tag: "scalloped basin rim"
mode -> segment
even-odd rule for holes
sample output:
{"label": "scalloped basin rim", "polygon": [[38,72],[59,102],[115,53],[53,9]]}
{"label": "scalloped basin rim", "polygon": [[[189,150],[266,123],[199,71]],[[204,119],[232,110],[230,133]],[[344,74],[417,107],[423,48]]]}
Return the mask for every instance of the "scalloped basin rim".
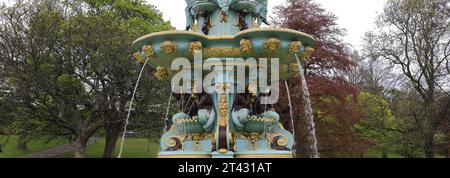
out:
{"label": "scalloped basin rim", "polygon": [[165,31],[152,33],[141,37],[134,41],[132,45],[133,50],[141,50],[142,44],[138,46],[135,45],[137,45],[141,42],[150,38],[162,36],[167,35],[187,35],[194,36],[208,40],[231,40],[239,38],[239,37],[250,33],[261,32],[279,32],[290,33],[307,38],[310,40],[307,45],[312,46],[315,42],[315,38],[312,36],[308,34],[298,31],[290,29],[284,28],[251,28],[253,29],[248,29],[240,32],[233,36],[219,36],[205,35],[201,33],[191,31],[175,30]]}

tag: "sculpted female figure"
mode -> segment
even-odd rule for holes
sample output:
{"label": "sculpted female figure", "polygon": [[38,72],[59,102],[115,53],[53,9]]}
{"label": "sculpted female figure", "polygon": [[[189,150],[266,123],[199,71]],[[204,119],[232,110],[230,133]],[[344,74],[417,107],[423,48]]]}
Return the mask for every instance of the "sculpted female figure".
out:
{"label": "sculpted female figure", "polygon": [[222,10],[222,11],[227,12],[230,8],[231,5],[238,1],[239,0],[217,0],[217,2],[219,6]]}
{"label": "sculpted female figure", "polygon": [[257,7],[255,11],[255,14],[258,15],[258,23],[259,27],[262,23],[266,23],[264,24],[269,25],[267,21],[267,17],[268,9],[267,11],[268,4],[268,0],[256,0],[257,4]]}
{"label": "sculpted female figure", "polygon": [[190,29],[194,26],[194,20],[195,22],[194,16],[191,12],[192,7],[196,1],[199,1],[197,0],[185,0],[187,4],[187,7],[185,8],[186,18],[186,31]]}

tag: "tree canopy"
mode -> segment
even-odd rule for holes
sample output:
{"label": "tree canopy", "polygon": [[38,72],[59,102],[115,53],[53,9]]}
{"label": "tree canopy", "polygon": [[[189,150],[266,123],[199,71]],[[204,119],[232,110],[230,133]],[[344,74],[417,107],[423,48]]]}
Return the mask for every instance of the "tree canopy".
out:
{"label": "tree canopy", "polygon": [[[113,150],[105,157],[112,157],[117,135],[121,132],[121,128],[138,73],[141,66],[132,60],[131,43],[142,34],[171,29],[169,22],[165,22],[157,10],[143,1],[120,0],[116,1],[103,0],[103,1],[77,0],[67,1],[31,0],[17,3],[11,7],[3,9],[0,15],[0,46],[1,50],[0,59],[4,62],[8,85],[17,102],[29,116],[24,121],[33,123],[36,118],[41,125],[35,128],[44,128],[47,134],[68,137],[76,143],[76,157],[84,157],[84,152],[87,141],[92,136],[100,129],[104,128],[111,137],[107,137],[107,146],[104,150]],[[162,92],[167,91],[158,87],[165,84],[157,81],[150,73],[152,69],[148,69],[142,83],[138,96],[139,104],[156,104],[160,102]],[[145,95],[146,100],[142,99]]]}
{"label": "tree canopy", "polygon": [[[416,102],[421,106],[420,109],[411,111],[414,115],[412,117],[416,122],[424,140],[424,150],[426,157],[434,157],[434,151],[433,147],[439,128],[443,121],[443,112],[435,112],[441,107],[436,104],[440,98],[448,96],[449,92],[448,85],[450,74],[448,68],[448,61],[450,57],[450,9],[446,0],[389,0],[385,6],[384,11],[377,21],[377,27],[374,31],[367,33],[365,40],[366,44],[365,49],[370,57],[377,60],[386,60],[395,65],[409,82],[409,85],[420,99]],[[443,105],[450,106],[450,103]]]}
{"label": "tree canopy", "polygon": [[[349,82],[346,78],[346,74],[353,69],[355,64],[351,59],[351,55],[346,44],[342,40],[345,30],[339,27],[336,22],[337,18],[336,16],[328,12],[318,4],[310,0],[288,0],[287,3],[276,8],[275,17],[272,21],[276,25],[304,32],[313,35],[316,39],[315,51],[308,60],[305,66],[305,71],[313,102],[314,116],[317,125],[318,145],[320,151],[322,155],[336,156],[340,153],[345,152],[347,153],[356,152],[363,149],[365,144],[364,140],[360,139],[353,130],[353,125],[357,123],[359,119],[358,100],[357,102],[358,91],[357,87]],[[307,153],[307,144],[305,140],[307,134],[302,114],[304,107],[298,104],[293,106],[296,122],[297,131],[298,155],[305,156]],[[297,77],[289,80],[289,85],[291,89],[293,103],[301,103],[301,92],[300,81]],[[287,94],[282,92],[278,108],[284,110],[288,109],[287,103]],[[284,114],[282,118],[289,118],[289,115]],[[285,91],[284,87],[281,87],[280,91]]]}

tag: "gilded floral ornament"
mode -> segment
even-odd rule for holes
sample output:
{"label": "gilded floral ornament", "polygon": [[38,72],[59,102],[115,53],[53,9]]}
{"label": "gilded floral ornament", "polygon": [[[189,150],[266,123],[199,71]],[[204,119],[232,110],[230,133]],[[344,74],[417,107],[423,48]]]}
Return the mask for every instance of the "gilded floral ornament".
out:
{"label": "gilded floral ornament", "polygon": [[188,55],[190,56],[194,56],[194,52],[197,50],[201,50],[203,49],[202,44],[200,41],[193,41],[195,42],[190,42],[189,44],[189,48]]}
{"label": "gilded floral ornament", "polygon": [[149,58],[156,57],[155,53],[151,45],[145,45],[144,47],[143,45],[143,50],[145,55]]}
{"label": "gilded floral ornament", "polygon": [[192,92],[193,96],[191,97],[195,98],[195,94],[200,90],[198,88],[200,87],[196,86],[198,85],[192,84]]}
{"label": "gilded floral ornament", "polygon": [[163,78],[167,76],[167,69],[165,67],[159,66],[158,66],[155,73],[155,77],[159,80],[163,80]]}
{"label": "gilded floral ornament", "polygon": [[220,15],[220,22],[223,23],[227,23],[228,21],[228,16],[227,12],[223,11],[222,11]]}
{"label": "gilded floral ornament", "polygon": [[305,49],[305,51],[302,56],[302,58],[306,60],[310,58],[313,53],[315,52],[314,48],[308,47]]}
{"label": "gilded floral ornament", "polygon": [[230,150],[224,149],[219,149],[219,151],[218,152],[222,154],[224,154],[228,152]]}
{"label": "gilded floral ornament", "polygon": [[251,82],[248,87],[249,93],[253,95],[254,96],[258,95],[257,94],[257,83],[255,82]]}
{"label": "gilded floral ornament", "polygon": [[162,43],[160,47],[166,55],[170,55],[175,53],[176,49],[176,43],[172,41],[166,41]]}
{"label": "gilded floral ornament", "polygon": [[226,56],[235,57],[239,57],[241,54],[241,49],[236,47],[237,48],[231,47],[214,47],[210,48],[204,48],[203,51],[203,56],[207,58],[209,57]]}
{"label": "gilded floral ornament", "polygon": [[144,60],[142,55],[141,52],[135,52],[137,53],[133,53],[135,54],[133,55],[135,60],[140,63],[144,63]]}
{"label": "gilded floral ornament", "polygon": [[219,98],[218,117],[219,115],[218,122],[219,126],[226,127],[227,127],[228,123],[228,115],[229,109],[228,100],[226,94],[221,94]]}
{"label": "gilded floral ornament", "polygon": [[233,86],[229,83],[217,83],[215,86],[215,90],[218,92],[222,92],[223,93],[228,91],[226,90],[230,90],[232,87]]}
{"label": "gilded floral ornament", "polygon": [[228,114],[228,105],[226,95],[222,94],[221,96],[220,94],[219,110],[219,116],[222,117],[226,117]]}
{"label": "gilded floral ornament", "polygon": [[256,143],[256,141],[260,139],[261,135],[258,133],[250,133],[249,135],[249,139],[253,142],[251,143]]}
{"label": "gilded floral ornament", "polygon": [[199,25],[198,21],[197,23],[196,21],[194,25],[191,29],[191,31],[198,31]]}
{"label": "gilded floral ornament", "polygon": [[271,38],[267,40],[266,41],[264,44],[264,49],[269,52],[272,53],[273,53],[280,49],[281,45],[281,41],[279,39],[275,38]]}
{"label": "gilded floral ornament", "polygon": [[246,39],[242,39],[240,42],[240,48],[242,53],[249,53],[253,51],[253,45],[251,41]]}
{"label": "gilded floral ornament", "polygon": [[253,27],[255,28],[259,28],[260,26],[260,24],[258,24],[258,18],[255,17],[252,19],[253,23]]}
{"label": "gilded floral ornament", "polygon": [[299,51],[302,45],[303,44],[299,41],[294,41],[290,43],[289,52],[291,54],[297,54]]}
{"label": "gilded floral ornament", "polygon": [[293,63],[289,64],[289,70],[294,73],[296,74],[293,76],[297,77],[300,77],[299,71],[299,67],[297,63]]}

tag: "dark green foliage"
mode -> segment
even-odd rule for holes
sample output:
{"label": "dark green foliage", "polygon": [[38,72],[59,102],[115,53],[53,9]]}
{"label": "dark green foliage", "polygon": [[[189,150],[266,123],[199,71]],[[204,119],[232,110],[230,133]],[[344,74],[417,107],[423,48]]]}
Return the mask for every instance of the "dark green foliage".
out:
{"label": "dark green foliage", "polygon": [[[109,129],[110,124],[119,124],[119,132],[126,115],[127,106],[136,81],[138,72],[142,66],[132,60],[131,44],[137,37],[153,32],[171,29],[170,24],[162,19],[161,15],[154,7],[147,4],[143,1],[127,0],[84,0],[51,0],[29,0],[1,10],[0,15],[0,58],[5,67],[5,76],[7,87],[11,89],[10,94],[16,105],[13,110],[4,107],[5,111],[20,111],[14,119],[16,130],[27,130],[24,125],[32,124],[40,134],[68,138],[81,145],[81,150],[89,138],[102,128]],[[136,108],[143,108],[163,102],[161,92],[168,92],[164,84],[154,79],[152,69],[148,68],[142,80],[143,85],[139,88]],[[145,116],[145,110],[139,110],[134,118]],[[151,121],[161,118],[162,113],[157,113],[157,117]]]}

